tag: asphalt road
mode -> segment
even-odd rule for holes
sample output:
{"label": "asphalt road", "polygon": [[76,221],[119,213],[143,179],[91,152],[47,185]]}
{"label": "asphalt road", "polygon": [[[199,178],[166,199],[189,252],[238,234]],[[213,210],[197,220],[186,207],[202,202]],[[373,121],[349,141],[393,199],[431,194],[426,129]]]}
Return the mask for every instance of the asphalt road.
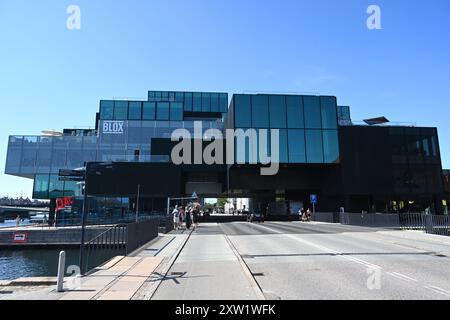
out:
{"label": "asphalt road", "polygon": [[335,224],[291,222],[267,222],[263,224],[240,222],[221,224],[202,224],[197,232],[192,234],[170,271],[174,278],[169,281],[164,281],[155,294],[154,299],[255,299],[263,297],[267,299],[296,299],[305,300],[328,299],[432,299],[450,299],[450,238],[423,234],[418,232],[355,227]]}

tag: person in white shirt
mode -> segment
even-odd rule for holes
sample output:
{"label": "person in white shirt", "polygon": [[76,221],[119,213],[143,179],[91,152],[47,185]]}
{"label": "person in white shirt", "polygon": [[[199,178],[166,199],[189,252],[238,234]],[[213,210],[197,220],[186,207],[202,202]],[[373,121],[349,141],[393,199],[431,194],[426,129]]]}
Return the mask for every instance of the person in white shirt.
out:
{"label": "person in white shirt", "polygon": [[172,213],[173,215],[174,229],[177,230],[179,229],[179,214],[178,205],[176,205]]}

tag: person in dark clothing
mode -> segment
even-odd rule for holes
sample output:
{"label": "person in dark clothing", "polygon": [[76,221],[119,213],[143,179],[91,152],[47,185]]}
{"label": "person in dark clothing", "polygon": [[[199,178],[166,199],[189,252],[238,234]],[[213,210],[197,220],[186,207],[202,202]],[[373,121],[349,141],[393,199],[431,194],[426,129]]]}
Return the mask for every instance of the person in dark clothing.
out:
{"label": "person in dark clothing", "polygon": [[192,212],[192,218],[194,226],[194,230],[197,232],[198,232],[197,228],[198,228],[199,210],[198,207],[194,207],[193,211]]}
{"label": "person in dark clothing", "polygon": [[192,208],[188,208],[190,209],[187,209],[185,213],[185,217],[186,229],[190,230],[191,224],[192,223],[191,216],[192,212]]}

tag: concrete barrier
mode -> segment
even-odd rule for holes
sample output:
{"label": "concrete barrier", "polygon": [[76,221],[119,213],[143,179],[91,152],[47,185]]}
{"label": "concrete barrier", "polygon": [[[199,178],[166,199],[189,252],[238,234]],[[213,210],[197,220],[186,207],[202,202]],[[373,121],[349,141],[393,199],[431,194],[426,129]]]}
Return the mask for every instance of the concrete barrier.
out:
{"label": "concrete barrier", "polygon": [[[79,244],[81,240],[81,232],[80,228],[71,228],[63,229],[65,228],[53,229],[28,229],[25,228],[17,230],[0,231],[0,245],[31,245],[66,244]],[[97,227],[93,228],[86,228],[86,239],[92,239],[108,229],[110,227]],[[24,234],[25,236],[24,241],[14,241],[14,234]]]}

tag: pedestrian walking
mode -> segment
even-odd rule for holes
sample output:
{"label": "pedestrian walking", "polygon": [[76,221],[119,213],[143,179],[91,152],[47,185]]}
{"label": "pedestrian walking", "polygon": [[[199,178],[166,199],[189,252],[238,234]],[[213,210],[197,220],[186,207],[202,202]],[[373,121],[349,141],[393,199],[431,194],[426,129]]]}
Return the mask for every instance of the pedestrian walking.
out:
{"label": "pedestrian walking", "polygon": [[310,209],[308,208],[306,212],[307,220],[309,223],[311,221],[311,217],[312,215]]}
{"label": "pedestrian walking", "polygon": [[178,230],[179,228],[179,214],[178,205],[176,205],[172,213],[173,216],[174,230]]}
{"label": "pedestrian walking", "polygon": [[199,209],[196,205],[192,211],[192,217],[194,228],[195,231],[198,232],[197,228],[198,228],[199,213]]}
{"label": "pedestrian walking", "polygon": [[192,211],[192,207],[191,207],[187,210],[186,211],[185,217],[186,229],[189,230],[190,230],[191,225],[192,221],[191,217]]}
{"label": "pedestrian walking", "polygon": [[180,229],[182,226],[182,222],[184,218],[185,214],[185,209],[184,207],[180,207],[179,211],[179,215],[178,228]]}

